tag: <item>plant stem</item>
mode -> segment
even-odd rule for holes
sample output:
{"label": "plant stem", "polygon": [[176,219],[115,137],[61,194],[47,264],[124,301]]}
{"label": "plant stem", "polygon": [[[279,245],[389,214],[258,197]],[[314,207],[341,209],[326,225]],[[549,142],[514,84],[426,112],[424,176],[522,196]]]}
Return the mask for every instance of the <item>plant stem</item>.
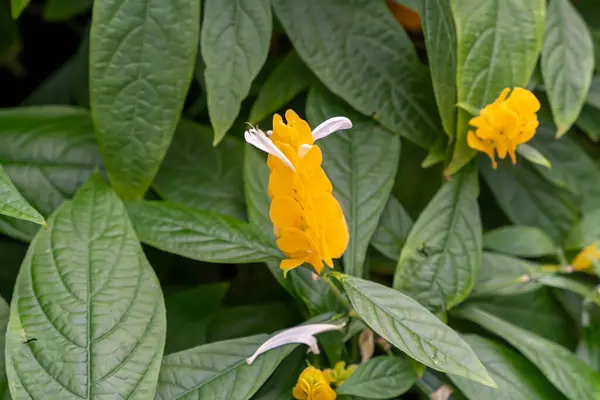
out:
{"label": "plant stem", "polygon": [[348,300],[345,296],[331,279],[331,277],[327,275],[322,275],[321,277],[329,286],[332,292],[339,302],[347,309],[350,314],[354,311],[352,306]]}

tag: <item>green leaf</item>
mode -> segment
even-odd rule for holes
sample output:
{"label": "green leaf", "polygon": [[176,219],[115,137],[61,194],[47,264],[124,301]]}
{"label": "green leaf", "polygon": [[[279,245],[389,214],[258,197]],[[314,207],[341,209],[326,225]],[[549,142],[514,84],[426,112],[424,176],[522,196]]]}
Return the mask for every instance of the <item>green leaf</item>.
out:
{"label": "green leaf", "polygon": [[[26,107],[0,110],[0,158],[5,171],[21,194],[44,216],[48,216],[66,199],[70,198],[88,178],[92,172],[101,162],[93,132],[93,128],[89,112],[83,109],[69,107],[48,106],[44,107]],[[28,222],[0,216],[0,231],[9,236],[26,241],[32,240],[39,227]]]}
{"label": "green leaf", "polygon": [[31,0],[11,0],[11,10],[12,18],[16,20],[21,14],[23,11],[28,5],[30,1]]}
{"label": "green leaf", "polygon": [[208,344],[184,351],[166,356],[162,362],[155,399],[160,400],[193,399],[230,400],[249,400],[252,396],[262,385],[286,356],[297,346],[289,345],[272,350],[260,356],[249,366],[246,361],[264,341],[268,340],[268,335],[258,335],[250,337]]}
{"label": "green leaf", "polygon": [[255,102],[250,112],[249,121],[254,124],[258,123],[266,119],[283,107],[308,87],[313,79],[313,75],[295,51],[291,50],[283,59],[268,77],[262,86]]}
{"label": "green leaf", "polygon": [[334,195],[341,202],[348,225],[350,241],[343,256],[345,272],[351,275],[361,277],[365,275],[364,264],[368,246],[392,189],[400,155],[400,140],[397,135],[393,135],[371,119],[361,116],[321,86],[311,88],[307,101],[307,117],[313,128],[327,119],[337,116],[347,116],[353,123],[352,129],[342,132],[337,132],[317,142],[323,153],[323,168],[333,184]]}
{"label": "green leaf", "polygon": [[593,322],[587,326],[582,327],[580,340],[577,347],[576,352],[577,356],[596,371],[600,372],[600,326],[597,322]]}
{"label": "green leaf", "polygon": [[565,247],[569,250],[577,250],[592,244],[597,241],[600,241],[600,209],[584,214],[582,218],[573,228],[569,234],[565,242]]}
{"label": "green leaf", "polygon": [[413,220],[405,210],[397,199],[393,195],[390,196],[382,213],[379,222],[371,240],[371,243],[379,252],[393,260],[398,260],[402,249],[406,241],[413,224]]}
{"label": "green leaf", "polygon": [[600,296],[595,287],[591,284],[578,281],[574,279],[570,279],[560,275],[542,275],[536,278],[536,280],[547,286],[567,290],[582,296],[584,299],[593,301],[600,305]]}
{"label": "green leaf", "polygon": [[548,234],[555,243],[562,243],[564,238],[578,218],[578,209],[576,205],[576,198],[569,191],[555,186],[544,177],[541,173],[525,160],[520,161],[515,165],[511,165],[509,160],[499,160],[497,169],[492,168],[488,159],[481,155],[479,165],[484,179],[499,205],[506,215],[514,224],[538,227]]}
{"label": "green leaf", "polygon": [[158,201],[140,201],[127,203],[127,209],[141,241],[158,249],[199,261],[218,263],[249,263],[281,258],[282,256],[273,243],[263,237],[258,231],[248,224],[225,215],[212,212],[193,209],[188,207],[168,202]]}
{"label": "green leaf", "polygon": [[585,132],[590,139],[595,142],[600,141],[600,110],[596,108],[589,105],[584,105],[577,119],[576,124],[581,130]]}
{"label": "green leaf", "polygon": [[[165,341],[166,327],[165,309],[159,282],[145,256],[128,219],[124,205],[98,175],[94,175],[77,193],[72,201],[66,202],[49,218],[48,229],[40,230],[30,247],[18,277],[12,301],[6,344],[7,370],[14,398],[90,399],[102,397],[149,399],[154,393]],[[23,335],[38,340],[23,345]]]}
{"label": "green leaf", "polygon": [[494,383],[469,346],[453,330],[443,323],[434,315],[411,298],[395,290],[373,282],[341,274],[340,279],[356,311],[368,326],[390,343],[416,360],[427,366],[436,370],[463,376],[493,387]]}
{"label": "green leaf", "polygon": [[517,146],[516,152],[523,157],[533,163],[544,167],[549,169],[552,168],[551,162],[539,151],[535,148],[527,144],[524,143]]}
{"label": "green leaf", "polygon": [[417,374],[410,359],[393,356],[384,356],[380,357],[376,357],[359,366],[358,368],[336,391],[338,395],[349,395],[363,397],[370,399],[388,399],[398,397],[410,389],[417,380]]}
{"label": "green leaf", "polygon": [[464,340],[471,346],[499,387],[496,389],[490,388],[467,379],[452,375],[448,375],[452,381],[469,400],[516,400],[549,399],[558,400],[564,398],[545,378],[540,371],[521,355],[508,347],[487,339],[474,335],[463,335]]}
{"label": "green leaf", "polygon": [[167,320],[167,337],[165,345],[165,354],[170,354],[204,344],[208,341],[208,330],[213,314],[220,306],[229,288],[229,283],[214,283],[179,291],[165,297]]}
{"label": "green leaf", "polygon": [[[509,295],[529,292],[540,287],[540,284],[534,280],[522,278],[525,276],[529,276],[539,271],[539,267],[530,262],[506,255],[484,252],[482,259],[482,264],[481,269],[470,297],[489,295]],[[484,235],[484,247],[487,239]]]}
{"label": "green leaf", "polygon": [[68,20],[73,17],[88,11],[93,6],[93,0],[48,0],[44,8],[44,19],[48,21],[57,21]]}
{"label": "green leaf", "polygon": [[479,189],[476,169],[473,165],[445,183],[418,218],[409,235],[398,262],[394,278],[394,288],[408,294],[436,314],[445,312],[465,299],[475,283],[481,264],[482,240],[482,229],[477,200]]}
{"label": "green leaf", "polygon": [[480,325],[503,338],[516,348],[536,366],[541,370],[551,383],[555,386],[567,397],[572,400],[594,400],[600,398],[600,374],[589,367],[572,353],[565,348],[526,330],[522,329],[488,313],[475,306],[471,305],[460,309],[458,315]]}
{"label": "green leaf", "polygon": [[551,288],[541,287],[536,290],[514,295],[479,298],[473,301],[479,308],[513,324],[569,348],[574,346],[576,339],[576,328],[553,295]]}
{"label": "green leaf", "polygon": [[229,138],[216,147],[212,146],[212,130],[190,121],[181,121],[177,129],[170,147],[151,187],[164,199],[204,211],[213,211],[228,215],[242,220],[246,218],[242,177],[242,161],[243,148],[242,143],[235,139]]}
{"label": "green leaf", "polygon": [[582,199],[582,211],[590,211],[600,208],[600,187],[597,183],[600,179],[600,167],[572,137],[564,137],[558,140],[554,137],[555,129],[543,120],[534,138],[531,142],[553,165],[553,169],[537,168],[545,177],[556,185],[566,188]]}
{"label": "green leaf", "polygon": [[456,60],[457,56],[456,52],[457,46],[456,29],[449,0],[423,0],[420,8],[420,14],[426,46],[434,92],[444,130],[453,139],[456,127],[456,110],[455,105],[457,98],[456,78],[457,74]]}
{"label": "green leaf", "polygon": [[577,118],[583,105],[589,89],[594,67],[594,50],[591,36],[582,18],[569,0],[551,0],[548,7],[544,38],[544,44],[541,59],[541,65],[545,88],[557,128],[557,136],[559,137],[566,133]]}
{"label": "green leaf", "polygon": [[467,103],[462,102],[458,102],[455,107],[457,107],[467,112],[468,112],[469,115],[474,117],[479,115],[481,111],[481,108],[470,105]]}
{"label": "green leaf", "polygon": [[275,12],[285,29],[299,55],[328,89],[365,115],[374,115],[386,128],[407,138],[428,149],[442,132],[428,74],[417,58],[413,43],[388,10],[384,2],[367,0],[335,0],[324,2],[317,0],[275,0],[273,4]]}
{"label": "green leaf", "polygon": [[101,151],[112,185],[120,196],[127,199],[141,199],[151,183],[166,152],[178,122],[192,74],[196,56],[199,30],[200,0],[95,0],[93,10],[93,16],[90,34],[90,94],[92,114]]}
{"label": "green leaf", "polygon": [[[518,0],[450,0],[457,31],[457,99],[459,103],[464,103],[480,109],[495,100],[504,88],[526,87],[530,80],[542,47],[545,12],[545,0],[532,0],[525,2]],[[456,142],[452,159],[445,172],[446,175],[451,175],[468,163],[475,156],[475,151],[468,146],[466,140],[470,116],[464,111],[458,111]]]}
{"label": "green leaf", "polygon": [[214,144],[219,143],[231,127],[239,112],[241,104],[248,94],[252,83],[266,60],[270,44],[272,29],[272,18],[269,0],[233,0],[229,1],[213,0],[206,0],[201,40],[201,53],[206,66],[204,73],[208,98],[208,109],[214,132]]}
{"label": "green leaf", "polygon": [[519,257],[529,257],[533,258],[556,254],[556,246],[548,235],[542,230],[538,228],[529,226],[505,226],[486,232],[483,238],[483,242],[484,248]]}
{"label": "green leaf", "polygon": [[14,185],[1,166],[0,167],[0,213],[7,216],[33,222],[41,225],[45,225],[45,221],[42,215],[28,203]]}
{"label": "green leaf", "polygon": [[11,398],[9,388],[9,383],[7,379],[6,373],[5,360],[5,335],[7,328],[9,317],[9,307],[5,300],[0,297],[0,399],[5,400],[10,400]]}

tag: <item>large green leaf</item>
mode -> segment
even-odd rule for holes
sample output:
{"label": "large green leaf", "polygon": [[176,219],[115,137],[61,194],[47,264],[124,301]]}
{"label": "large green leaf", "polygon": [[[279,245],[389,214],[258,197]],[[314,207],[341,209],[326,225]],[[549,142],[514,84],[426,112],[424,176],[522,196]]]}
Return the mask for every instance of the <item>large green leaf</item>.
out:
{"label": "large green leaf", "polygon": [[50,21],[56,21],[67,20],[75,16],[84,13],[93,6],[93,0],[50,0],[46,2],[44,10],[44,19]]}
{"label": "large green leaf", "polygon": [[596,183],[600,181],[600,167],[572,137],[564,137],[558,140],[554,137],[555,129],[543,120],[530,144],[541,152],[553,165],[550,169],[536,165],[536,169],[557,186],[566,188],[582,199],[582,208],[583,212],[591,211],[600,208],[600,186]]}
{"label": "large green leaf", "polygon": [[[450,0],[457,30],[457,62],[458,102],[479,109],[492,102],[505,87],[526,87],[530,80],[542,47],[545,12],[545,0],[529,0],[525,2],[518,0]],[[446,170],[446,174],[451,174],[457,171],[475,155],[475,151],[467,145],[466,138],[470,116],[467,112],[461,109],[458,113],[456,143],[451,163]]]}
{"label": "large green leaf", "polygon": [[445,183],[418,218],[413,227],[402,250],[394,278],[394,288],[408,294],[435,313],[443,313],[459,303],[467,297],[475,282],[481,265],[482,239],[482,229],[477,200],[479,189],[475,165],[472,165]]}
{"label": "large green leaf", "polygon": [[594,50],[591,36],[585,23],[573,5],[570,0],[551,0],[548,7],[544,38],[544,43],[541,60],[541,65],[545,88],[557,128],[557,135],[562,137],[576,120],[585,101],[591,81],[594,68]]}
{"label": "large green leaf", "polygon": [[406,241],[413,224],[413,220],[393,194],[388,200],[382,213],[377,227],[370,242],[379,252],[393,260],[398,260],[400,256],[402,248]]}
{"label": "large green leaf", "polygon": [[9,384],[6,376],[5,357],[5,335],[7,328],[9,317],[9,307],[5,300],[0,297],[0,399],[5,400],[10,400],[11,398],[9,388]]}
{"label": "large green leaf", "polygon": [[526,329],[569,348],[573,347],[576,341],[576,328],[570,321],[569,317],[554,297],[550,288],[540,287],[536,290],[520,293],[516,292],[510,295],[487,297],[475,300],[477,307],[522,328]]}
{"label": "large green leaf", "polygon": [[214,283],[179,291],[165,296],[167,319],[167,329],[168,333],[165,345],[165,354],[169,354],[207,343],[209,325],[212,321],[213,313],[220,307],[230,285],[226,283]]}
{"label": "large green leaf", "polygon": [[335,133],[318,142],[323,154],[323,168],[332,182],[335,196],[341,203],[348,225],[350,241],[343,256],[345,272],[351,275],[361,277],[365,275],[364,265],[367,248],[392,189],[400,155],[400,140],[397,135],[393,135],[374,121],[355,112],[344,103],[330,93],[322,86],[316,86],[310,90],[307,102],[307,117],[313,128],[330,117],[347,116],[352,122],[353,126],[351,130]]}
{"label": "large green leaf", "polygon": [[[251,225],[260,230],[264,235],[269,236],[274,243],[273,227],[269,215],[270,200],[268,194],[269,170],[267,166],[266,159],[257,149],[248,144],[245,149],[244,172],[244,186],[248,216]],[[314,273],[307,268],[297,268],[289,272],[285,279],[277,261],[268,261],[267,265],[270,271],[280,284],[299,300],[307,308],[310,315],[317,315],[330,311],[339,305],[329,287],[322,279],[314,279]]]}
{"label": "large green leaf", "polygon": [[240,219],[246,219],[242,178],[243,148],[239,141],[231,138],[224,141],[217,147],[212,146],[212,130],[188,121],[181,121],[177,129],[170,147],[152,185],[153,189],[164,199],[206,211],[214,211]]}
{"label": "large green leaf", "polygon": [[356,311],[367,325],[391,344],[418,361],[433,369],[466,377],[493,387],[494,383],[470,347],[461,339],[459,335],[430,312],[413,299],[395,290],[373,282],[341,274],[340,279]]}
{"label": "large green leaf", "polygon": [[93,16],[90,34],[90,85],[91,107],[97,135],[104,161],[113,187],[123,198],[140,199],[149,187],[167,150],[176,127],[191,79],[196,56],[199,28],[200,0],[95,0],[93,8]]}
{"label": "large green leaf", "polygon": [[[25,107],[0,111],[0,159],[6,173],[20,192],[42,215],[47,216],[67,198],[71,197],[101,161],[93,133],[93,129],[89,112],[79,108],[47,106],[45,107]],[[30,241],[35,235],[39,227],[31,223],[10,218],[0,217],[0,231],[5,234],[24,241]]]}
{"label": "large green leaf", "polygon": [[[143,252],[128,218],[124,205],[98,175],[94,175],[77,193],[73,201],[65,202],[48,220],[48,229],[41,230],[31,244],[18,277],[11,305],[11,313],[7,335],[7,373],[13,385],[11,390],[15,398],[94,399],[104,397],[142,399],[152,398],[155,388],[165,341],[166,327],[165,308],[159,283]],[[24,336],[38,340],[23,345]]]}
{"label": "large green leaf", "polygon": [[487,387],[467,379],[449,374],[452,381],[465,395],[470,400],[527,400],[538,399],[557,400],[564,399],[564,396],[549,383],[540,371],[521,355],[508,347],[487,339],[474,335],[464,335],[464,340],[471,346],[499,387],[496,389]]}
{"label": "large green leaf", "polygon": [[262,385],[286,356],[297,346],[289,345],[272,350],[260,356],[249,366],[246,361],[264,341],[268,339],[268,335],[258,335],[250,337],[209,344],[166,356],[162,362],[155,399],[160,400],[173,400],[180,399],[184,400],[200,399],[223,400],[248,400]]}
{"label": "large green leaf", "polygon": [[456,29],[449,0],[423,0],[421,5],[420,14],[426,46],[434,92],[443,126],[447,134],[452,138],[456,128],[456,114],[457,90],[456,86],[457,66],[457,44]]}
{"label": "large green leaf", "polygon": [[565,248],[572,250],[576,250],[592,244],[597,241],[600,241],[600,209],[598,210],[584,214],[581,220],[577,222],[569,234],[565,242]]}
{"label": "large green leaf", "polygon": [[555,243],[562,243],[564,238],[578,218],[578,209],[575,196],[565,189],[555,186],[550,182],[526,160],[521,160],[514,166],[507,160],[499,160],[499,165],[497,169],[492,169],[489,160],[481,156],[479,163],[483,177],[499,205],[510,220],[515,224],[539,227],[549,235]]}
{"label": "large green leaf", "polygon": [[295,51],[291,50],[269,76],[261,88],[256,100],[251,109],[249,119],[250,123],[258,123],[264,120],[289,102],[305,89],[307,88],[313,79],[313,75]]}
{"label": "large green leaf", "polygon": [[480,325],[503,338],[516,348],[536,366],[541,370],[551,383],[555,386],[567,397],[572,400],[597,400],[600,396],[600,374],[592,369],[567,349],[553,342],[543,338],[531,332],[511,324],[475,306],[471,305],[459,310],[458,315]]}
{"label": "large green leaf", "polygon": [[40,224],[45,224],[45,221],[43,217],[36,209],[31,206],[14,185],[1,166],[0,167],[0,214]]}
{"label": "large green leaf", "polygon": [[196,260],[217,263],[245,263],[258,262],[277,259],[282,256],[275,244],[261,235],[259,231],[247,223],[222,214],[207,211],[203,211],[164,201],[141,201],[127,203],[127,209],[141,241],[162,250]]}
{"label": "large green leaf", "polygon": [[241,103],[249,93],[251,84],[266,60],[270,43],[272,27],[272,18],[269,0],[206,0],[202,30],[201,45],[202,56],[206,66],[204,73],[208,98],[208,109],[214,132],[214,144],[220,142],[232,125],[240,110]]}
{"label": "large green leaf", "polygon": [[497,251],[503,253],[520,257],[539,257],[556,254],[556,246],[544,231],[536,227],[518,226],[507,226],[499,228],[486,232],[483,238],[483,244],[485,248]]}
{"label": "large green leaf", "polygon": [[336,391],[338,395],[349,395],[363,397],[370,399],[386,399],[395,398],[406,392],[413,386],[417,379],[417,374],[413,364],[410,359],[393,356],[384,356],[380,357],[376,357],[359,366],[352,374]]}
{"label": "large green leaf", "polygon": [[432,145],[436,137],[442,133],[427,71],[419,62],[413,44],[386,7],[385,2],[366,0],[332,0],[325,2],[318,0],[274,0],[274,9],[298,53],[315,74],[332,92],[346,101],[357,110],[366,115],[374,115],[387,128],[426,148]]}
{"label": "large green leaf", "polygon": [[529,292],[540,287],[540,283],[527,278],[533,273],[539,270],[539,267],[530,262],[506,255],[487,252],[483,252],[481,269],[470,296],[496,295],[509,295]]}

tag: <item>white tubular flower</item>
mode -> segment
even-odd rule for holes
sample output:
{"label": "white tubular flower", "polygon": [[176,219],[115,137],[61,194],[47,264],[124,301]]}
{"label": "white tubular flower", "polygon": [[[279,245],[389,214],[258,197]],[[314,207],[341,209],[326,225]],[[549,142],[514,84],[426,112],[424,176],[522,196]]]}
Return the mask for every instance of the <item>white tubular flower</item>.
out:
{"label": "white tubular flower", "polygon": [[317,324],[303,325],[288,329],[270,338],[261,345],[252,356],[247,359],[247,364],[252,364],[257,357],[266,352],[275,348],[294,343],[302,343],[307,345],[312,353],[319,354],[319,349],[315,335],[323,332],[342,329],[346,323],[338,325],[330,324]]}
{"label": "white tubular flower", "polygon": [[245,131],[245,141],[261,150],[270,154],[278,158],[286,165],[290,168],[295,171],[294,165],[292,163],[285,155],[272,141],[264,131],[254,128],[249,129],[251,130]]}
{"label": "white tubular flower", "polygon": [[313,140],[317,140],[325,137],[337,131],[342,130],[349,129],[353,127],[352,122],[348,118],[344,117],[333,117],[323,122],[315,128],[312,132]]}

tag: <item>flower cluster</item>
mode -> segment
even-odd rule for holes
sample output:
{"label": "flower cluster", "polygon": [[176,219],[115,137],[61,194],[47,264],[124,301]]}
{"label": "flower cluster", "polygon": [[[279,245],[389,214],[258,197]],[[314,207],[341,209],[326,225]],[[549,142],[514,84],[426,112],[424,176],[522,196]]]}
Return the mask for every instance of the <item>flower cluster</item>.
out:
{"label": "flower cluster", "polygon": [[295,399],[300,400],[336,400],[336,392],[331,387],[329,378],[320,370],[312,366],[308,366],[300,375],[292,393]]}
{"label": "flower cluster", "polygon": [[304,263],[310,263],[317,273],[321,273],[325,263],[328,267],[333,267],[332,259],[341,257],[348,244],[349,236],[346,222],[341,206],[332,193],[332,185],[321,166],[323,153],[314,142],[338,130],[351,128],[352,124],[347,118],[337,117],[326,121],[312,131],[307,123],[289,109],[285,114],[287,125],[277,113],[273,118],[273,130],[266,133],[259,129],[253,128],[245,132],[245,138],[247,142],[268,153],[268,163],[270,174],[268,191],[271,199],[270,214],[278,246],[288,259],[282,260],[280,266],[284,273]]}
{"label": "flower cluster", "polygon": [[477,129],[467,132],[467,143],[471,148],[485,153],[490,157],[493,168],[497,168],[497,163],[495,159],[495,153],[502,159],[509,155],[514,165],[516,161],[516,150],[518,145],[528,142],[534,135],[539,124],[536,113],[540,108],[540,103],[532,92],[518,87],[513,89],[509,96],[510,88],[504,89],[496,100],[482,109],[479,116],[472,118],[468,123]]}
{"label": "flower cluster", "polygon": [[589,271],[593,271],[595,266],[600,260],[600,250],[597,243],[593,243],[580,251],[571,262],[571,265],[575,271],[581,271],[585,272]]}

